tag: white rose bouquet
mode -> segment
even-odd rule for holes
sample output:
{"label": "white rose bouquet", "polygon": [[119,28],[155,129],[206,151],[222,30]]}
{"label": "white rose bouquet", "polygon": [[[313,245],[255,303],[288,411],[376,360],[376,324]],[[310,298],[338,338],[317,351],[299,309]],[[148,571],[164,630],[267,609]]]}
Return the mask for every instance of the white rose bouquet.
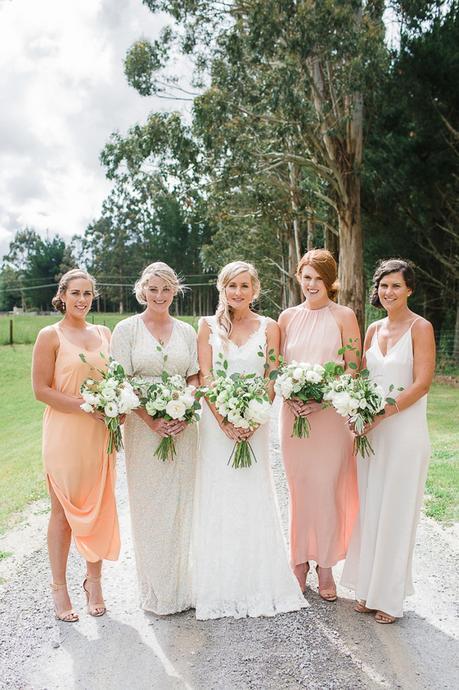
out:
{"label": "white rose bouquet", "polygon": [[[114,449],[118,451],[123,447],[120,424],[120,416],[129,413],[140,405],[140,401],[133,388],[127,378],[123,366],[110,357],[106,369],[96,369],[102,376],[102,380],[87,379],[83,382],[80,389],[84,402],[80,407],[84,412],[91,413],[97,411],[103,414],[105,423],[109,431],[109,438],[107,451],[110,455]],[[84,354],[79,354],[82,361],[87,362]],[[101,352],[101,358],[105,358]]]}
{"label": "white rose bouquet", "polygon": [[[271,403],[268,396],[266,379],[256,374],[241,374],[237,373],[227,376],[228,362],[221,357],[220,365],[221,369],[216,372],[217,376],[207,389],[203,389],[201,394],[205,394],[206,398],[213,404],[224,419],[224,423],[230,422],[237,428],[254,430],[259,426],[267,422],[270,417]],[[256,463],[256,457],[248,440],[242,440],[236,442],[227,464],[232,461],[232,468],[245,468],[252,466],[252,458]]]}
{"label": "white rose bouquet", "polygon": [[[155,382],[138,379],[131,381],[140,396],[142,405],[150,416],[155,419],[163,418],[169,421],[174,420],[184,421],[188,424],[198,422],[198,413],[201,407],[199,400],[195,396],[196,390],[194,386],[187,385],[186,380],[180,375],[171,375],[164,370],[161,377],[161,381]],[[158,446],[154,454],[162,461],[174,460],[176,453],[175,442],[173,436],[164,436]]]}
{"label": "white rose bouquet", "polygon": [[[281,366],[270,375],[275,381],[274,388],[276,393],[286,400],[296,399],[306,403],[311,400],[318,402],[322,402],[325,388],[327,369],[319,364],[311,364],[307,362],[299,362],[293,361],[290,363],[281,363]],[[292,432],[292,437],[302,438],[309,437],[310,429],[310,423],[307,418],[296,414]]]}
{"label": "white rose bouquet", "polygon": [[[329,381],[327,389],[324,395],[324,401],[333,407],[342,416],[347,418],[352,423],[357,434],[354,441],[354,452],[360,453],[362,457],[369,457],[374,451],[368,439],[363,433],[365,426],[372,423],[377,416],[383,414],[385,403],[395,404],[395,400],[390,397],[385,397],[383,389],[376,383],[369,378],[369,372],[365,368],[354,377],[348,374],[344,374],[337,378]],[[394,389],[391,385],[389,392]]]}

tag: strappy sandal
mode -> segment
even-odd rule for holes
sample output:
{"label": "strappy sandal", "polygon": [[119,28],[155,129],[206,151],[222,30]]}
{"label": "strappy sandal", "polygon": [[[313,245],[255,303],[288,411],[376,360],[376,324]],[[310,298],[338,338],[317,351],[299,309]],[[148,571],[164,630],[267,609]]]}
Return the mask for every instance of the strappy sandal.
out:
{"label": "strappy sandal", "polygon": [[316,567],[316,571],[319,582],[319,594],[322,599],[328,602],[333,602],[337,600],[336,585],[334,587],[327,589],[321,589],[320,586],[319,570],[319,566],[317,563]]}
{"label": "strappy sandal", "polygon": [[353,610],[359,613],[375,613],[376,611],[377,610],[366,607],[366,602],[362,600],[357,600]]}
{"label": "strappy sandal", "polygon": [[396,617],[379,610],[378,610],[375,615],[375,620],[377,623],[384,624],[391,624],[395,622],[396,621]]}
{"label": "strappy sandal", "polygon": [[102,576],[94,577],[87,575],[84,580],[82,586],[84,591],[85,591],[87,603],[87,609],[89,614],[94,617],[100,617],[106,613],[106,606],[104,601],[93,603],[91,606],[89,600],[90,598],[89,593],[85,586],[87,582],[91,582],[96,583],[100,582]]}
{"label": "strappy sandal", "polygon": [[[58,612],[57,608],[54,602],[54,613],[56,620],[64,622],[73,623],[79,621],[79,617],[77,613],[72,609],[67,610],[61,613]],[[57,591],[63,588],[68,588],[66,583],[59,584],[54,582],[49,584],[53,592]]]}

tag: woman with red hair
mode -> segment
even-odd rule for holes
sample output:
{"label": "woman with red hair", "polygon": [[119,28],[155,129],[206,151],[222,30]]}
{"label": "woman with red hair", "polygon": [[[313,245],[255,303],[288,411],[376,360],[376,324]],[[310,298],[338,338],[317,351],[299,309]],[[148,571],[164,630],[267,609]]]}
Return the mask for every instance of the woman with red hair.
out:
{"label": "woman with red hair", "polygon": [[[352,452],[353,438],[345,419],[339,416],[333,408],[323,409],[319,403],[288,400],[282,406],[280,431],[282,452],[290,494],[290,550],[291,566],[304,592],[311,561],[315,561],[319,584],[319,594],[325,601],[335,601],[337,597],[332,568],[338,561],[344,559],[358,508],[358,498],[355,461]],[[335,303],[338,288],[336,262],[328,250],[318,249],[307,252],[299,262],[296,275],[304,296],[304,302],[281,313],[279,320],[281,332],[281,351],[286,362],[296,361],[322,364],[331,360],[342,363],[348,369],[351,362],[359,363],[360,335],[356,317],[352,309]],[[307,416],[311,426],[309,438],[291,437],[294,420],[296,415]],[[339,349],[351,342],[355,349],[338,354]]]}

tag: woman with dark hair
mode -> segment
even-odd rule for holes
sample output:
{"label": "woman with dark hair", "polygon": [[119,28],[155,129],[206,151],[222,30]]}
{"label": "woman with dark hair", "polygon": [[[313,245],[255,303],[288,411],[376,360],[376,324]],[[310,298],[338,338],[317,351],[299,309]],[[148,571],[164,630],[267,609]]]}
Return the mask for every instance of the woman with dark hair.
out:
{"label": "woman with dark hair", "polygon": [[[107,454],[108,431],[101,413],[88,414],[82,410],[81,384],[87,377],[100,378],[98,371],[104,363],[100,356],[101,351],[108,359],[110,332],[107,327],[87,324],[86,318],[96,294],[95,280],[85,270],[73,269],[64,274],[60,280],[56,296],[52,300],[53,306],[64,316],[57,324],[43,328],[39,333],[33,351],[32,380],[35,397],[46,404],[43,422],[43,457],[48,488],[51,500],[51,511],[48,530],[48,548],[53,581],[51,585],[56,618],[65,622],[77,622],[78,616],[71,607],[66,581],[66,571],[71,535],[86,564],[87,573],[83,584],[91,616],[102,616],[106,610],[102,595],[101,584],[102,559],[117,560],[120,548],[118,522],[114,492],[116,453]],[[80,358],[80,353],[85,353],[85,363]]]}
{"label": "woman with dark hair", "polygon": [[415,287],[414,271],[408,262],[396,258],[380,262],[373,277],[372,305],[386,311],[386,317],[370,325],[366,334],[364,348],[364,363],[374,381],[381,385],[387,395],[392,384],[394,388],[391,394],[396,404],[385,404],[384,413],[365,429],[375,453],[369,459],[358,458],[358,470],[360,505],[360,516],[355,528],[343,573],[342,584],[354,590],[357,598],[356,611],[362,613],[374,612],[377,623],[393,623],[397,617],[403,617],[403,599],[412,592],[411,567],[416,531],[422,501],[430,451],[426,414],[427,394],[433,377],[435,365],[435,345],[433,329],[430,323],[410,310],[407,302]]}
{"label": "woman with dark hair", "polygon": [[[336,587],[333,579],[332,566],[345,557],[358,507],[357,484],[352,434],[344,420],[332,409],[322,409],[320,404],[314,402],[304,403],[294,400],[283,403],[280,432],[283,458],[289,487],[290,503],[290,546],[291,566],[304,592],[310,561],[315,561],[319,582],[319,594],[326,601],[336,601]],[[296,361],[321,364],[331,360],[342,363],[347,368],[352,361],[358,364],[358,352],[360,348],[360,334],[355,314],[352,310],[335,302],[337,291],[337,265],[331,253],[323,249],[307,251],[299,263],[296,276],[301,286],[305,300],[301,305],[285,310],[279,317],[281,336],[281,351],[286,362]],[[311,428],[309,438],[291,437],[295,415],[308,416]],[[337,352],[352,340],[355,350],[346,350],[343,356]]]}

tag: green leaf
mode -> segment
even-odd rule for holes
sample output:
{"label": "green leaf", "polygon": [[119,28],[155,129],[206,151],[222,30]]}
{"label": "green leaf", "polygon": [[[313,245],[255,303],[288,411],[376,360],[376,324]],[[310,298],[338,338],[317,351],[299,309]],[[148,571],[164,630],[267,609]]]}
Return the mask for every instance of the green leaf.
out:
{"label": "green leaf", "polygon": [[356,363],[354,362],[349,362],[348,367],[353,370],[357,370],[358,367]]}

